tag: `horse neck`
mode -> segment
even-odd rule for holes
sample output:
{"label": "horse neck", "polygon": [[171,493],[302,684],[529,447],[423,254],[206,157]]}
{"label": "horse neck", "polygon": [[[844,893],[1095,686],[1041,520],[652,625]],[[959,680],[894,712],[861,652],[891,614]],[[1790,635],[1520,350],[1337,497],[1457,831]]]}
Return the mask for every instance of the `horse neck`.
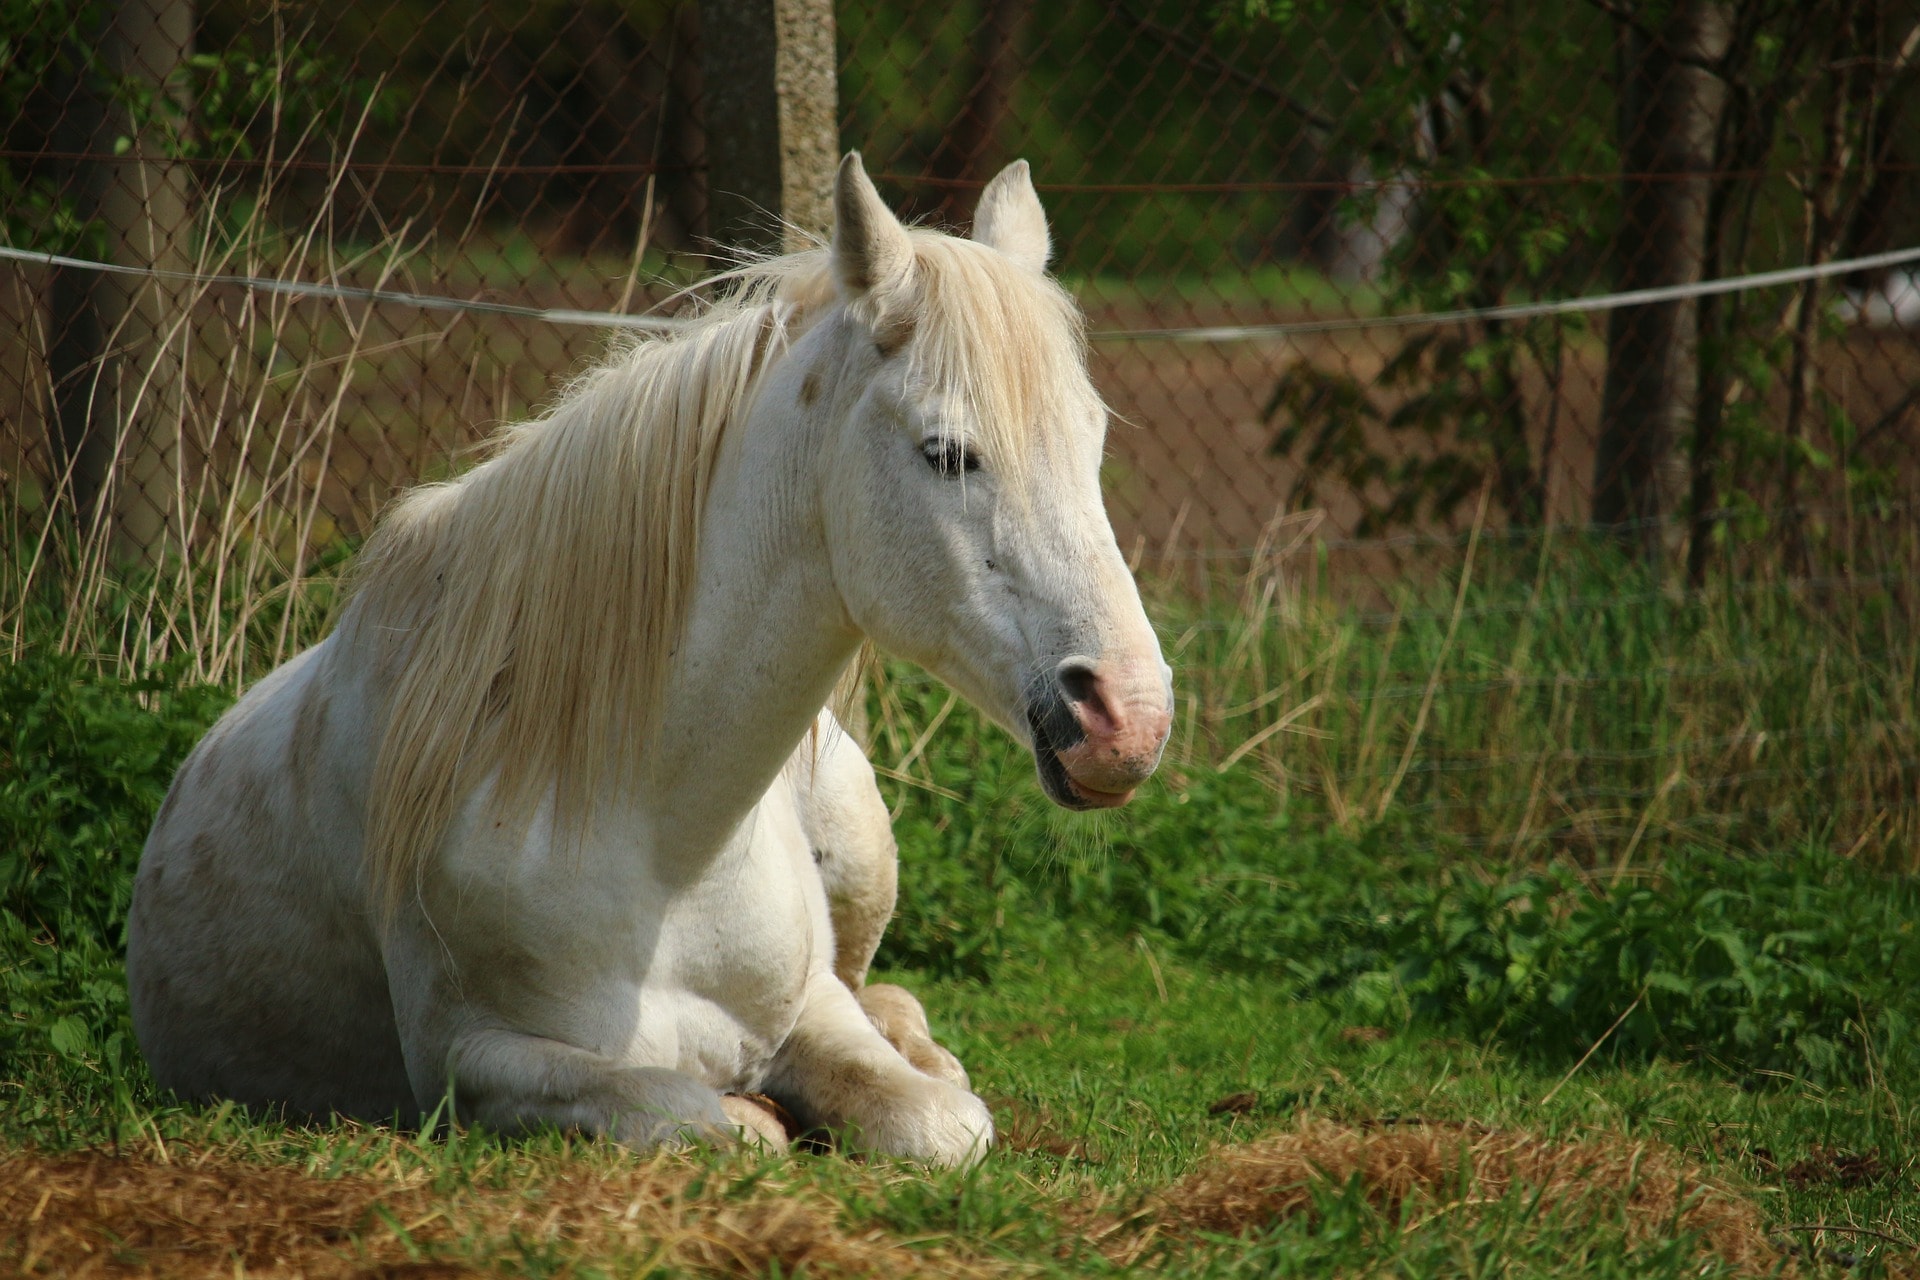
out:
{"label": "horse neck", "polygon": [[703,517],[698,566],[685,630],[661,704],[657,742],[646,772],[647,820],[661,858],[705,862],[767,791],[825,701],[860,641],[833,584],[818,504],[823,418],[800,404],[792,359],[772,372],[753,412],[729,432],[715,467]]}

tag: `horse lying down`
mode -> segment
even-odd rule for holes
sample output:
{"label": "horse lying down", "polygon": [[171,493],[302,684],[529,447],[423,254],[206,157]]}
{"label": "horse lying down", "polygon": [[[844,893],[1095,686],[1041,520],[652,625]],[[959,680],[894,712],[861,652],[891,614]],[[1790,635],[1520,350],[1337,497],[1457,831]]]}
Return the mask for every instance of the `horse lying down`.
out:
{"label": "horse lying down", "polygon": [[849,1147],[955,1165],[979,1158],[992,1138],[991,1118],[908,995],[862,982],[896,892],[892,840],[867,761],[820,709],[864,640],[928,668],[1032,749],[1043,790],[1069,808],[1118,806],[1156,766],[1170,724],[1170,677],[1102,508],[1098,480],[1106,413],[1088,379],[1080,314],[1045,271],[1049,232],[1023,163],[1009,167],[983,191],[971,240],[901,226],[850,154],[837,174],[832,245],[740,269],[732,291],[680,331],[624,349],[578,382],[543,418],[503,431],[491,457],[454,482],[417,489],[386,513],[356,564],[353,589],[333,633],[253,686],[184,762],[145,845],[130,916],[128,969],[135,1029],[159,1084],[189,1098],[223,1097],[315,1116],[418,1119],[450,1096],[457,1118],[511,1133],[551,1125],[643,1146],[769,1128],[765,1112],[727,1095],[760,1094]]}

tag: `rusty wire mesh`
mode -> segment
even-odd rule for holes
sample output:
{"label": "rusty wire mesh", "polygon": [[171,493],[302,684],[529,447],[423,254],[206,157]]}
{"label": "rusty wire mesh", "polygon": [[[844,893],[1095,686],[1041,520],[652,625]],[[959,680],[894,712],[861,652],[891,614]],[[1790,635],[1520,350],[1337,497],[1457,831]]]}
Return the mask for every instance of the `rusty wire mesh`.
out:
{"label": "rusty wire mesh", "polygon": [[[1010,157],[1030,157],[1056,229],[1056,264],[1090,314],[1096,377],[1115,410],[1109,496],[1122,536],[1154,552],[1251,549],[1278,515],[1314,510],[1333,539],[1458,533],[1486,487],[1496,523],[1583,522],[1593,515],[1610,340],[1605,316],[1198,342],[1127,339],[1128,331],[1416,311],[1592,293],[1651,276],[1612,242],[1639,189],[1686,188],[1654,209],[1642,251],[1656,257],[1676,236],[1657,222],[1709,199],[1740,206],[1708,265],[1718,275],[1887,247],[1920,237],[1901,116],[1907,75],[1893,11],[1859,43],[1880,58],[1870,102],[1882,132],[1822,142],[1819,119],[1788,119],[1742,170],[1630,173],[1628,162],[1663,164],[1619,119],[1620,45],[1634,33],[1600,5],[1553,6],[1449,29],[1359,10],[1232,10],[1101,0],[1038,9],[1025,0],[933,7],[853,0],[840,4],[842,142],[863,148],[886,193],[910,214],[964,227],[978,185]],[[641,309],[699,270],[707,250],[697,4],[456,6],[423,2],[350,6],[128,5],[192,23],[132,43],[106,11],[30,6],[13,57],[19,113],[3,139],[10,243],[210,273],[317,279],[589,309]],[[225,285],[104,281],[75,271],[10,265],[0,404],[14,502],[73,501],[148,538],[243,491],[287,547],[360,533],[381,501],[499,421],[526,414],[604,343],[595,334],[489,316],[450,318],[392,306],[265,299]],[[1867,492],[1846,481],[1879,470],[1875,499],[1901,490],[1920,367],[1912,277],[1899,273],[1716,302],[1723,400],[1741,420],[1702,494],[1674,494],[1658,518],[1678,518],[1689,501],[1828,504]],[[117,428],[133,433],[114,467],[75,465]],[[1809,93],[1843,71],[1814,68],[1789,88]]]}
{"label": "rusty wire mesh", "polygon": [[[1186,4],[1162,0],[985,0],[942,6],[843,0],[837,6],[841,145],[861,148],[885,195],[907,215],[964,227],[982,182],[1012,157],[1029,158],[1055,232],[1055,268],[1088,312],[1094,377],[1115,411],[1105,478],[1122,549],[1166,578],[1311,542],[1300,571],[1373,609],[1385,584],[1457,564],[1471,530],[1526,542],[1554,525],[1618,524],[1694,573],[1766,563],[1784,589],[1822,591],[1842,610],[1910,583],[1916,418],[1920,418],[1920,284],[1902,269],[1601,315],[1183,340],[1140,333],[1474,308],[1846,258],[1920,243],[1913,4],[1565,3],[1537,6]],[[699,4],[658,2],[275,4],[131,2],[112,7],[13,5],[4,89],[18,108],[0,140],[0,216],[10,245],[179,273],[144,282],[31,263],[0,264],[0,499],[16,549],[68,524],[102,557],[184,544],[199,563],[300,567],[354,541],[397,488],[445,472],[493,426],[532,413],[607,343],[594,329],[354,300],[295,299],[209,281],[219,275],[334,282],[551,307],[638,312],[709,268]],[[1490,776],[1523,793],[1540,756],[1416,762],[1422,804],[1465,809]],[[1913,727],[1889,712],[1885,769],[1853,830],[1898,809],[1881,838],[1914,825]],[[1603,801],[1630,826],[1676,758],[1731,749],[1726,734],[1649,750],[1646,780]],[[1603,700],[1618,672],[1562,672]],[[1471,698],[1486,676],[1449,677],[1441,692]],[[1419,684],[1366,695],[1418,699]],[[130,13],[165,28],[129,34]],[[1404,610],[1360,615],[1395,628]]]}
{"label": "rusty wire mesh", "polygon": [[[40,62],[6,143],[8,237],[17,245],[211,275],[330,281],[586,309],[644,307],[658,295],[653,278],[696,244],[704,208],[691,13],[666,6],[631,12],[608,6],[288,6],[270,10],[204,5],[190,30],[167,32],[135,51],[109,37],[113,19],[38,5],[19,45]],[[198,281],[125,282],[69,269],[9,270],[7,348],[0,376],[9,481],[21,506],[64,501],[88,521],[129,526],[139,541],[239,514],[283,558],[364,532],[372,512],[397,488],[445,469],[450,456],[500,422],[524,415],[605,342],[590,331],[360,303],[289,300]],[[126,434],[111,469],[76,460]],[[155,440],[178,464],[142,465]]]}

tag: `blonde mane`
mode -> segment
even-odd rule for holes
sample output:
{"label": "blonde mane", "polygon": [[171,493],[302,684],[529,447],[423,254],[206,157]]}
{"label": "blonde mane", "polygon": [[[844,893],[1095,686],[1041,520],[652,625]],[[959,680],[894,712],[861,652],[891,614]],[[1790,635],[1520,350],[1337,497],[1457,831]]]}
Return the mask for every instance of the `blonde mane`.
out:
{"label": "blonde mane", "polygon": [[[498,432],[487,460],[456,480],[415,489],[385,514],[357,564],[348,621],[378,655],[385,722],[374,765],[366,845],[370,887],[388,913],[417,889],[423,864],[471,790],[492,775],[494,812],[529,816],[552,789],[555,828],[564,837],[586,833],[593,799],[607,783],[638,776],[695,582],[697,546],[714,466],[725,432],[749,413],[767,371],[835,301],[828,254],[817,249],[740,268],[735,291],[679,331],[635,342],[577,380],[545,416]],[[1086,386],[1081,318],[1064,290],[991,251],[932,232],[915,231],[914,315],[908,317],[910,378],[925,388],[973,404],[988,455],[1017,476],[1035,435]]]}

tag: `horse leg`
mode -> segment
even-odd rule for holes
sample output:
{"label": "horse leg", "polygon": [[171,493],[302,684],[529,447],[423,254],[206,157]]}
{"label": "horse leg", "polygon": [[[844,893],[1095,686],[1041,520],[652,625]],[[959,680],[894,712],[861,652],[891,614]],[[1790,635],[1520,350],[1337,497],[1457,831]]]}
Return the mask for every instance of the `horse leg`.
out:
{"label": "horse leg", "polygon": [[838,1133],[849,1147],[949,1166],[965,1166],[982,1158],[992,1139],[992,1120],[983,1102],[964,1088],[916,1069],[881,1035],[851,991],[833,975],[820,973],[811,981],[797,1024],[775,1059],[767,1091],[787,1105],[803,1128],[823,1127]]}
{"label": "horse leg", "polygon": [[922,1005],[904,989],[888,984],[866,985],[866,975],[896,905],[898,853],[887,809],[877,787],[873,770],[857,742],[823,711],[815,737],[800,748],[805,769],[798,792],[800,814],[826,894],[835,944],[834,971],[855,996],[875,1028],[913,1067],[962,1089],[969,1088],[968,1075],[956,1057],[933,1039]]}
{"label": "horse leg", "polygon": [[502,1030],[471,1032],[455,1042],[448,1059],[453,1078],[455,1106],[461,1120],[515,1135],[545,1126],[606,1136],[629,1147],[682,1146],[694,1141],[737,1138],[740,1129],[724,1110],[720,1094],[690,1076],[672,1069],[618,1064],[604,1056],[559,1041]]}
{"label": "horse leg", "polygon": [[834,936],[834,971],[850,989],[859,990],[894,910],[897,887],[897,846],[892,833],[890,815],[879,792],[871,765],[859,745],[828,712],[822,711],[813,731],[796,752],[791,770],[799,816],[827,899]]}

